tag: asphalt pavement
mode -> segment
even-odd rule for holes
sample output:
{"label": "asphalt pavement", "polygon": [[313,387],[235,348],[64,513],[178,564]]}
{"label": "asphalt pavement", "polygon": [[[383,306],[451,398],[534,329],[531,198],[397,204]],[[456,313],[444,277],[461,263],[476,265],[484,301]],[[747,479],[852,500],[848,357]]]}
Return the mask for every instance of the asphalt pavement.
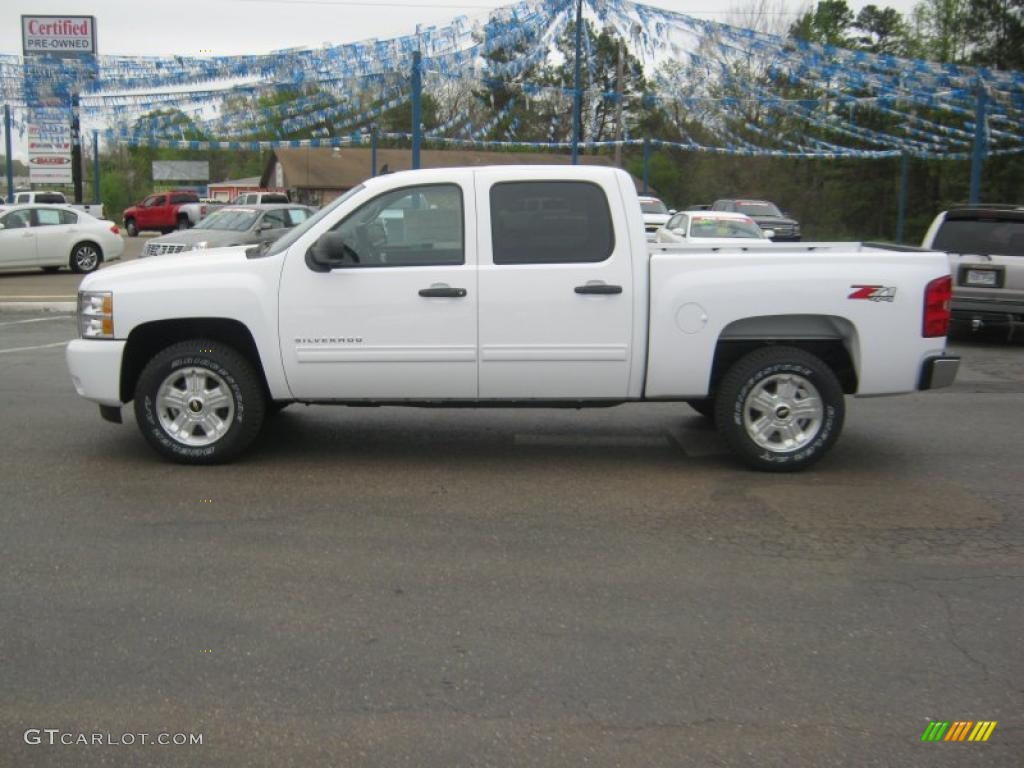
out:
{"label": "asphalt pavement", "polygon": [[[255,450],[230,467],[192,468],[163,463],[145,445],[127,408],[125,425],[108,424],[71,390],[61,345],[75,334],[70,316],[0,312],[0,486],[0,766],[1020,766],[1024,752],[1024,485],[1019,467],[1024,423],[1024,343],[989,334],[953,343],[966,360],[959,382],[948,390],[896,398],[849,400],[845,435],[824,462],[802,475],[769,476],[737,467],[708,423],[680,404],[633,405],[589,411],[288,408],[270,424]],[[929,720],[998,721],[987,743],[921,742]],[[140,733],[201,734],[202,745],[59,744],[61,737],[98,734],[118,742]],[[43,744],[25,743],[28,729],[39,729]],[[44,729],[58,730],[56,745],[46,743]]]}

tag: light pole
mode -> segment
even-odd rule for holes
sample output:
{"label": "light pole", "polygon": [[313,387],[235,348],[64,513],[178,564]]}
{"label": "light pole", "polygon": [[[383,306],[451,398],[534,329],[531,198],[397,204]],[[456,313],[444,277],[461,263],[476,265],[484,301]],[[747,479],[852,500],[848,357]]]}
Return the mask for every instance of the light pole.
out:
{"label": "light pole", "polygon": [[581,67],[582,61],[581,51],[582,47],[582,8],[583,0],[577,0],[575,39],[575,70],[572,147],[572,164],[578,164],[579,144],[581,139],[582,119]]}

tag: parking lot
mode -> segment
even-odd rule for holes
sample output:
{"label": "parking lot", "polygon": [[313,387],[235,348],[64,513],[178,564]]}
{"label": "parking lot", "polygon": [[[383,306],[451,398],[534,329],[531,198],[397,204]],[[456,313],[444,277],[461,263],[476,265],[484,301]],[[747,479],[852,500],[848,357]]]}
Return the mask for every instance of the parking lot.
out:
{"label": "parking lot", "polygon": [[[682,404],[635,405],[588,411],[289,408],[269,424],[256,449],[234,465],[201,469],[162,463],[146,446],[126,408],[126,425],[107,424],[70,387],[61,346],[76,333],[70,315],[6,311],[0,314],[2,504],[0,508],[0,729],[0,765],[381,765],[1018,766],[1024,745],[1024,599],[1024,488],[1018,466],[1024,420],[1024,342],[993,333],[952,342],[965,361],[955,387],[915,396],[848,401],[847,428],[838,446],[818,467],[802,475],[772,476],[739,469],[707,423]],[[90,733],[200,733],[202,746],[56,746],[26,744],[21,735],[30,728]],[[933,720],[998,720],[988,743],[921,743],[921,732]],[[78,276],[0,276],[1,295],[73,296]]]}

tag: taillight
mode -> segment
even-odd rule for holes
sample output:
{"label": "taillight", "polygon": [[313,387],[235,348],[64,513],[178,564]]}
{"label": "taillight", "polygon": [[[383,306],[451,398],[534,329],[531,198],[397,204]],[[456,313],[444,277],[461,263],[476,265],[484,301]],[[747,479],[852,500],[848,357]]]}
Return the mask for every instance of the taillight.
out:
{"label": "taillight", "polygon": [[113,225],[112,225],[110,229],[111,233],[115,235],[119,235],[120,231],[119,227],[115,224]]}
{"label": "taillight", "polygon": [[951,277],[947,275],[933,280],[928,283],[925,290],[922,334],[925,338],[946,336],[950,318],[950,306],[952,291]]}

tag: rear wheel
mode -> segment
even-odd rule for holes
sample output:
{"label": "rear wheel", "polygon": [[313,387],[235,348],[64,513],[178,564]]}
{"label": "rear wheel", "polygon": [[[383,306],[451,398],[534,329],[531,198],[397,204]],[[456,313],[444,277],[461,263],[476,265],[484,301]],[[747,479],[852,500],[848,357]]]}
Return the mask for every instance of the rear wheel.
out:
{"label": "rear wheel", "polygon": [[69,264],[72,270],[77,273],[88,273],[96,270],[102,259],[102,253],[97,245],[88,242],[75,245],[70,255]]}
{"label": "rear wheel", "polygon": [[261,378],[251,363],[232,347],[215,341],[197,339],[176,344],[163,350],[150,360],[139,377],[134,400],[136,419],[147,441],[164,457],[180,463],[211,464],[230,461],[247,448],[258,434],[264,418],[266,407]]}
{"label": "rear wheel", "polygon": [[802,469],[819,460],[833,446],[841,431],[845,412],[844,395],[835,374],[822,360],[798,348],[773,345],[756,350],[742,358],[729,369],[717,390],[715,415],[718,428],[736,455],[753,468],[768,471],[793,471]]}

